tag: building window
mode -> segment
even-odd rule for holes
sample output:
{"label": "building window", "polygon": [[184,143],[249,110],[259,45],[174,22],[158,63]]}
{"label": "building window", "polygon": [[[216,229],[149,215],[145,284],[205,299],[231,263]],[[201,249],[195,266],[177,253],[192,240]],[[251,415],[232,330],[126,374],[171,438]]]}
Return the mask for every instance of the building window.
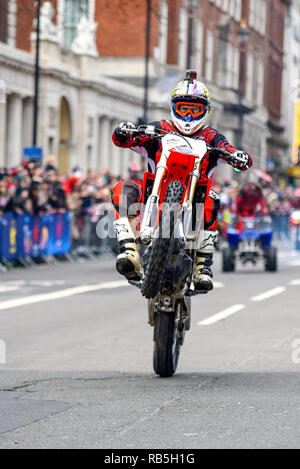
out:
{"label": "building window", "polygon": [[259,21],[259,32],[263,35],[265,35],[266,29],[266,1],[264,0],[261,3],[260,1],[259,10],[260,14]]}
{"label": "building window", "polygon": [[235,3],[235,13],[234,18],[235,16],[236,21],[240,21],[242,17],[242,0],[236,0]]}
{"label": "building window", "polygon": [[256,0],[250,0],[249,5],[249,26],[253,28],[255,27],[255,12]]}
{"label": "building window", "polygon": [[0,41],[2,42],[6,42],[7,40],[7,12],[8,12],[7,8],[8,4],[8,0],[0,0],[0,11],[1,9],[0,18]]}
{"label": "building window", "polygon": [[256,30],[263,35],[265,34],[266,24],[266,0],[250,0],[249,9],[249,26]]}
{"label": "building window", "polygon": [[257,60],[257,76],[256,80],[257,80],[256,86],[257,92],[256,99],[256,103],[259,107],[263,105],[264,97],[264,63],[262,59]]}
{"label": "building window", "polygon": [[82,17],[89,18],[89,0],[64,0],[64,48],[70,50],[73,42],[77,34],[77,27]]}
{"label": "building window", "polygon": [[233,76],[233,88],[237,90],[239,87],[239,79],[240,61],[240,51],[238,47],[234,47],[234,57]]}
{"label": "building window", "polygon": [[179,36],[178,57],[178,64],[180,68],[184,69],[186,68],[187,60],[187,34],[188,26],[187,21],[188,21],[187,17],[187,13],[186,9],[182,8],[180,11],[179,20]]}
{"label": "building window", "polygon": [[233,64],[234,59],[233,52],[233,47],[231,43],[228,43],[227,45],[226,64],[226,87],[228,88],[232,88],[233,82],[233,70],[234,62]]}
{"label": "building window", "polygon": [[156,57],[161,63],[165,63],[167,59],[167,51],[168,29],[168,5],[166,0],[161,1],[160,14],[159,38],[158,47],[156,47],[154,52]]}
{"label": "building window", "polygon": [[206,55],[205,74],[206,80],[211,81],[213,80],[213,76],[214,56],[214,35],[212,30],[208,30],[207,32],[206,39]]}
{"label": "building window", "polygon": [[226,87],[227,87],[231,89],[238,89],[239,83],[239,59],[240,53],[238,48],[234,46],[230,43],[227,44],[226,63]]}
{"label": "building window", "polygon": [[246,95],[246,99],[250,102],[252,102],[253,98],[253,78],[254,64],[253,55],[250,53],[248,53],[247,58],[247,74]]}
{"label": "building window", "polygon": [[198,72],[200,76],[202,76],[203,60],[203,24],[201,20],[196,18],[195,23],[195,37],[194,48],[195,46],[194,53],[194,62],[193,66]]}

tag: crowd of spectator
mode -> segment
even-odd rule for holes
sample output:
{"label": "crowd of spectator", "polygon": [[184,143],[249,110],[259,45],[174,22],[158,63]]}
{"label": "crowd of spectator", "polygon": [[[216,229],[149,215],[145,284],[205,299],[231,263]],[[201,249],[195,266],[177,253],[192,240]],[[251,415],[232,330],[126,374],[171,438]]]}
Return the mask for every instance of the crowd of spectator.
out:
{"label": "crowd of spectator", "polygon": [[[107,169],[103,168],[98,172],[90,170],[85,174],[79,166],[74,168],[71,174],[67,176],[62,175],[57,171],[56,160],[55,156],[50,156],[44,168],[33,162],[24,163],[18,167],[11,170],[0,169],[0,217],[6,212],[13,212],[17,214],[25,214],[40,215],[65,211],[69,211],[73,213],[72,234],[73,239],[79,239],[87,224],[89,232],[84,235],[88,243],[92,237],[96,237],[96,226],[103,211],[103,205],[111,203],[111,191],[120,178],[114,175]],[[290,238],[290,215],[296,209],[300,210],[300,190],[288,185],[284,187],[262,179],[254,183],[260,188],[268,213],[272,219],[275,236],[279,239]],[[236,181],[228,181],[222,185],[216,184],[214,188],[220,195],[221,201],[221,213],[225,221],[229,222],[230,212],[234,212],[234,204],[243,186]],[[132,162],[128,176],[137,179],[141,179],[142,170],[139,164]]]}
{"label": "crowd of spectator", "polygon": [[[0,217],[7,212],[18,214],[42,215],[50,213],[56,213],[68,211],[72,213],[72,238],[75,243],[88,245],[92,242],[97,245],[96,226],[105,206],[111,207],[111,190],[121,178],[114,175],[106,168],[101,168],[98,172],[91,170],[85,172],[78,166],[67,176],[60,174],[57,169],[56,158],[50,155],[44,168],[36,162],[26,162],[14,169],[0,169]],[[141,175],[141,166],[133,162],[128,170],[132,177],[139,179]]]}
{"label": "crowd of spectator", "polygon": [[57,170],[54,157],[49,157],[48,162],[45,169],[33,162],[26,163],[12,170],[0,169],[0,216],[7,212],[13,212],[19,214],[30,214],[39,215],[56,212],[69,210],[79,214],[84,214],[93,209],[98,204],[110,199],[110,190],[116,183],[119,179],[104,168],[98,173],[89,170],[85,175],[79,167],[74,168],[72,174],[68,176],[60,175]]}

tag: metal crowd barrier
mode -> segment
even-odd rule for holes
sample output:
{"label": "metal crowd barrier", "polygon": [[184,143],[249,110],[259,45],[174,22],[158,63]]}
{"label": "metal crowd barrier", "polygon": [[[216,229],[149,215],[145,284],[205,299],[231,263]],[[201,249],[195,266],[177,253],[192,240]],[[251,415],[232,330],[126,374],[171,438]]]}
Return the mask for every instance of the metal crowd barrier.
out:
{"label": "metal crowd barrier", "polygon": [[114,216],[112,205],[108,203],[101,206],[101,215],[93,215],[89,213],[78,215],[76,213],[72,213],[71,228],[72,237],[71,252],[73,256],[84,256],[88,258],[94,258],[98,256],[102,256],[113,257],[118,251],[118,246],[113,228]]}
{"label": "metal crowd barrier", "polygon": [[22,215],[8,212],[0,217],[0,258],[2,270],[14,263],[20,262],[23,266],[28,266],[33,264],[35,259],[45,259],[54,258],[54,256],[67,256],[71,250],[71,217],[69,212],[62,213],[50,214],[40,216],[24,214]]}

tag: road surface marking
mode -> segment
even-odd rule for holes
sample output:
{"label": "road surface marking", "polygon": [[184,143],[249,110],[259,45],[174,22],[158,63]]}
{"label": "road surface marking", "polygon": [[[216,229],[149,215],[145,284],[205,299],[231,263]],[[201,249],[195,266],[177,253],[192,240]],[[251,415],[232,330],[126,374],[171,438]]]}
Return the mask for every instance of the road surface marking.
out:
{"label": "road surface marking", "polygon": [[278,253],[278,257],[281,258],[286,259],[288,257],[297,257],[299,254],[299,252],[295,251],[282,251]]}
{"label": "road surface marking", "polygon": [[290,282],[290,286],[299,286],[300,284],[300,279],[296,279]]}
{"label": "road surface marking", "polygon": [[246,305],[241,304],[237,304],[218,313],[204,320],[197,323],[200,326],[204,326],[211,325],[224,319],[244,309]]}
{"label": "road surface marking", "polygon": [[251,301],[256,302],[262,301],[266,299],[268,299],[272,297],[280,294],[286,291],[287,289],[286,287],[280,286],[258,295],[251,298]]}
{"label": "road surface marking", "polygon": [[107,289],[113,289],[128,286],[128,282],[124,280],[119,281],[115,281],[102,283],[100,284],[88,285],[61,290],[55,291],[51,293],[41,294],[0,302],[0,311],[6,310],[32,304],[60,299],[86,293]]}
{"label": "road surface marking", "polygon": [[224,288],[225,284],[224,286],[224,283],[215,281],[213,282],[214,288]]}
{"label": "road surface marking", "polygon": [[300,265],[300,260],[296,260],[298,261],[292,261],[287,264],[291,267],[299,267]]}
{"label": "road surface marking", "polygon": [[19,290],[22,287],[16,286],[10,286],[0,285],[0,294],[3,293]]}

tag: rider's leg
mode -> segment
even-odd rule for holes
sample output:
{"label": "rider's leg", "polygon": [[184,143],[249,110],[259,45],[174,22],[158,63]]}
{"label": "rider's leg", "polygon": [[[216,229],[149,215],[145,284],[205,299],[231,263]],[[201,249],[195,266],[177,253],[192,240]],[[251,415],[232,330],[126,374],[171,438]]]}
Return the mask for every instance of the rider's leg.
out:
{"label": "rider's leg", "polygon": [[113,190],[112,199],[115,209],[116,220],[114,223],[114,227],[118,242],[119,243],[120,253],[117,257],[116,263],[116,267],[119,273],[123,275],[129,280],[135,280],[140,279],[142,275],[140,257],[135,240],[136,238],[134,231],[133,224],[136,214],[131,214],[130,207],[134,207],[141,200],[142,192],[142,183],[131,180],[126,180],[118,183]]}
{"label": "rider's leg", "polygon": [[213,289],[213,284],[212,280],[213,276],[211,268],[213,261],[214,250],[218,239],[218,233],[217,229],[218,225],[218,214],[220,206],[220,200],[218,195],[214,191],[210,191],[208,199],[205,205],[205,220],[204,229],[200,235],[201,237],[198,241],[196,257],[196,262],[194,272],[194,282],[196,291],[209,291]]}

